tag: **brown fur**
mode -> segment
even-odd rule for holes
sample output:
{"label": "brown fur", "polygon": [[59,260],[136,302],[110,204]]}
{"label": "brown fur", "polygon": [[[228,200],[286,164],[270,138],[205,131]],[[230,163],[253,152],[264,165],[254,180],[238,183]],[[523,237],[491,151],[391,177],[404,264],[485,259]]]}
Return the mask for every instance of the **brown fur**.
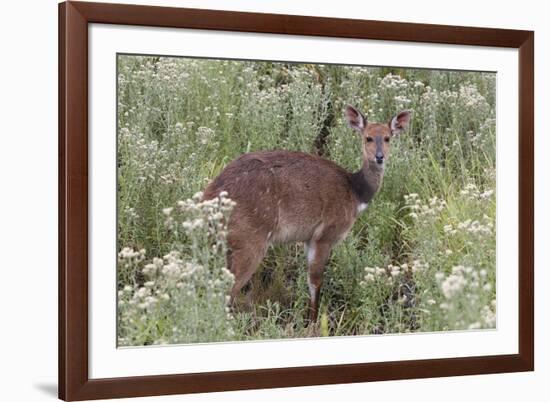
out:
{"label": "brown fur", "polygon": [[363,166],[357,173],[350,173],[333,162],[318,156],[301,152],[283,151],[268,151],[247,153],[230,163],[205,189],[204,199],[214,198],[224,190],[236,204],[229,221],[228,245],[230,250],[228,254],[228,267],[236,277],[231,293],[232,301],[250,279],[264,257],[269,245],[279,243],[304,242],[306,249],[311,299],[310,306],[310,320],[316,320],[324,266],[329,258],[332,247],[346,236],[356,219],[362,205],[367,204],[378,190],[382,182],[384,167],[375,161],[377,150],[383,149],[385,160],[389,152],[389,142],[384,142],[381,149],[379,141],[392,135],[391,124],[368,124],[360,112],[348,106],[346,117],[351,126],[360,132],[363,142]]}

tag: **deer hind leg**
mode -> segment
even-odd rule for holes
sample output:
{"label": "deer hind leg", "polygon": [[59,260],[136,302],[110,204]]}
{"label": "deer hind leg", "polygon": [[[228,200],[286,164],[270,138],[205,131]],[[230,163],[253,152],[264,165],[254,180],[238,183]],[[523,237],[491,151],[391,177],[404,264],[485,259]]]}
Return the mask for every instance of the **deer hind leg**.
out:
{"label": "deer hind leg", "polygon": [[330,256],[331,248],[331,244],[319,242],[311,241],[305,244],[306,255],[308,263],[308,283],[310,296],[309,315],[309,322],[314,322],[317,320],[318,310],[320,299],[320,293],[323,277],[324,268]]}
{"label": "deer hind leg", "polygon": [[230,301],[231,305],[234,305],[242,289],[249,281],[257,269],[265,255],[267,247],[267,244],[259,244],[250,240],[246,246],[242,247],[233,247],[228,254],[228,267],[235,277],[233,286],[230,293]]}

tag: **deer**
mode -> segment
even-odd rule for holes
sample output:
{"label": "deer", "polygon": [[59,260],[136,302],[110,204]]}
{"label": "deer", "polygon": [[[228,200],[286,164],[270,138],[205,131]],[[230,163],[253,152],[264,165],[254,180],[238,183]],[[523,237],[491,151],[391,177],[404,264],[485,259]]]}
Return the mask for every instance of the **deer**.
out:
{"label": "deer", "polygon": [[303,243],[307,261],[309,296],[310,296],[307,322],[317,322],[321,288],[324,270],[334,246],[345,238],[361,212],[365,210],[381,186],[386,164],[389,157],[391,140],[408,128],[411,118],[411,112],[407,110],[399,112],[386,123],[370,123],[361,111],[349,105],[345,107],[344,116],[349,126],[360,135],[362,146],[362,165],[358,171],[350,172],[330,160],[317,155],[302,152],[283,150],[261,151],[245,153],[231,162],[207,186],[203,193],[203,200],[214,199],[223,191],[236,203],[229,217],[227,232],[227,267],[234,276],[234,282],[230,292],[230,305],[234,302],[260,265],[269,247],[274,244]]}

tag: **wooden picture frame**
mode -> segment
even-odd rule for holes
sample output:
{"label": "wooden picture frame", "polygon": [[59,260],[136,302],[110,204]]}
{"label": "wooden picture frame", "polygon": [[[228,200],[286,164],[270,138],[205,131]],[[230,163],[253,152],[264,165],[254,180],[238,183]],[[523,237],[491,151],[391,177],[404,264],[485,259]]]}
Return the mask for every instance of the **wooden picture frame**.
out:
{"label": "wooden picture frame", "polygon": [[[145,6],[75,2],[59,4],[59,398],[67,400],[129,397],[344,383],[526,371],[534,370],[534,65],[534,32],[526,31],[358,20]],[[198,29],[398,41],[502,47],[519,49],[519,151],[519,335],[519,354],[507,355],[300,367],[98,379],[90,379],[88,373],[88,211],[88,26],[92,23]]]}

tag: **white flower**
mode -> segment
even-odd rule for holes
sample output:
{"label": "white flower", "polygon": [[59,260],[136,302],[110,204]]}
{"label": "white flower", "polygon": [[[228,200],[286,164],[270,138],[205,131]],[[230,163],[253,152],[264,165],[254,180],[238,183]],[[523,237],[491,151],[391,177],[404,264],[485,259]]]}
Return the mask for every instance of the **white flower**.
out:
{"label": "white flower", "polygon": [[378,267],[374,268],[376,269],[376,273],[377,275],[381,275],[386,274],[386,270],[382,268]]}
{"label": "white flower", "polygon": [[376,271],[376,269],[372,267],[367,267],[363,270],[365,270],[365,272],[370,273],[375,273]]}
{"label": "white flower", "polygon": [[459,293],[460,293],[467,283],[465,278],[459,271],[458,267],[453,267],[453,274],[449,275],[441,284],[441,289],[444,296],[448,299],[452,298]]}
{"label": "white flower", "polygon": [[369,283],[370,282],[374,282],[375,280],[375,278],[373,274],[372,273],[368,273],[365,277],[365,279],[364,277],[365,282]]}

